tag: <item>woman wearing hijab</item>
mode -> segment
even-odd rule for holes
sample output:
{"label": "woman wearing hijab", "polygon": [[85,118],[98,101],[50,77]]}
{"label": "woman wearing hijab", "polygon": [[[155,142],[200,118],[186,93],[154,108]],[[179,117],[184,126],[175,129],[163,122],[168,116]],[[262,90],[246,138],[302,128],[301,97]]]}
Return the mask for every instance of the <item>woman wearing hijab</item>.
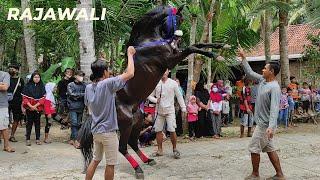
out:
{"label": "woman wearing hijab", "polygon": [[23,106],[26,110],[27,121],[26,128],[26,144],[27,146],[31,146],[30,137],[33,124],[35,125],[36,141],[36,145],[41,145],[40,138],[40,120],[41,112],[43,111],[45,99],[45,95],[46,93],[44,84],[42,83],[40,74],[38,72],[34,72],[31,76],[31,77],[29,81],[24,88],[23,92],[22,93],[23,99],[23,103],[22,101]]}
{"label": "woman wearing hijab", "polygon": [[204,84],[203,81],[198,82],[195,89],[195,95],[197,99],[197,103],[200,108],[201,106],[201,110],[198,113],[198,122],[197,127],[195,133],[197,138],[203,137],[206,136],[212,136],[212,124],[209,118],[208,117],[207,110],[207,106],[206,108],[207,103],[210,98],[210,96],[208,90],[204,88]]}

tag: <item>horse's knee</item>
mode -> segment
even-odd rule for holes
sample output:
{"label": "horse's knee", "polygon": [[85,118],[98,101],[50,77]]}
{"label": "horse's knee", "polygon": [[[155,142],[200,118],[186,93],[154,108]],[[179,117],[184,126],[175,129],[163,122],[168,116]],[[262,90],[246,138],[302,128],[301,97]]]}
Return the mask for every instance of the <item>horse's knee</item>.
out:
{"label": "horse's knee", "polygon": [[125,146],[120,144],[119,147],[119,151],[122,155],[126,156],[124,155],[128,154],[127,144],[126,146],[125,144]]}

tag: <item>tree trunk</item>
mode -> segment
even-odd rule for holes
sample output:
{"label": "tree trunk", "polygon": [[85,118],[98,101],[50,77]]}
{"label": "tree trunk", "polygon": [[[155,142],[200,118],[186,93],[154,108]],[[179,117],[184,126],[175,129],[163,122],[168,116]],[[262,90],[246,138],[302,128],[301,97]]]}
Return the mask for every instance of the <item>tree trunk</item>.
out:
{"label": "tree trunk", "polygon": [[[211,1],[210,10],[207,18],[208,28],[208,43],[212,43],[212,22],[213,12],[214,8],[215,0],[213,0]],[[212,67],[211,59],[207,58],[208,59],[207,62],[207,84],[210,84],[212,80],[211,77],[212,72],[211,65]]]}
{"label": "tree trunk", "polygon": [[20,43],[21,49],[20,47],[21,61],[21,67],[20,72],[21,70],[21,75],[24,77],[28,74],[29,70],[27,61],[26,50],[26,45],[24,41],[24,39],[21,39]]}
{"label": "tree trunk", "polygon": [[[290,76],[289,66],[288,51],[287,33],[288,19],[288,12],[286,11],[280,10],[279,15],[279,39],[280,53],[281,71],[281,85],[287,87],[290,82],[289,78]],[[289,0],[283,0],[281,1],[289,3]]]}
{"label": "tree trunk", "polygon": [[[28,19],[23,19],[23,24],[24,28],[23,33],[24,31],[24,40],[26,49],[26,53],[27,61],[29,69],[29,73],[33,73],[36,69],[37,71],[36,49],[35,51],[35,34],[34,30],[29,27],[31,25],[31,21]],[[22,13],[26,8],[29,8],[29,0],[21,0],[21,9]]]}
{"label": "tree trunk", "polygon": [[[185,103],[186,101],[186,104],[189,98],[192,94],[192,87],[194,64],[195,54],[190,54],[192,55],[189,55],[187,59],[188,59],[188,76],[187,87]],[[197,20],[197,16],[194,16],[194,14],[191,18],[191,22],[190,39],[190,45],[191,45],[195,44],[196,40],[196,34]],[[186,133],[188,128],[187,125],[186,120],[183,120],[183,132]],[[199,1],[198,0],[194,0],[193,3],[196,3],[194,4],[199,5]]]}
{"label": "tree trunk", "polygon": [[271,17],[272,13],[271,10],[267,10],[265,11],[264,28],[265,28],[264,31],[264,40],[265,52],[265,56],[266,62],[267,62],[271,61],[270,46],[271,27]]}
{"label": "tree trunk", "polygon": [[[216,2],[217,1],[213,0],[211,1],[210,10],[206,16],[206,21],[204,29],[202,33],[202,34],[201,38],[200,43],[208,43],[209,41],[209,34],[210,34],[211,34],[211,38],[210,38],[212,41],[212,31],[209,33],[209,31],[209,24],[210,20],[212,25],[212,19],[214,14],[213,13],[215,8]],[[195,82],[198,82],[200,78],[201,73],[203,64],[204,64],[203,57],[199,56],[196,56],[194,64],[194,77],[193,77]],[[211,26],[211,31],[212,29],[212,27]],[[209,64],[206,65],[209,66]],[[211,68],[211,65],[210,66]]]}
{"label": "tree trunk", "polygon": [[204,63],[203,57],[202,57],[198,55],[196,55],[194,63],[194,71],[193,71],[194,73],[193,78],[195,82],[199,82],[201,73],[202,72],[202,68]]}
{"label": "tree trunk", "polygon": [[[91,65],[95,60],[95,53],[94,40],[93,25],[93,21],[89,20],[85,20],[81,18],[78,22],[79,41],[80,45],[80,67],[81,69],[85,74],[87,78],[90,76],[91,72]],[[85,8],[88,15],[89,14],[90,14],[92,6],[92,1],[90,0],[79,0],[80,4],[77,5],[78,10],[81,8]]]}

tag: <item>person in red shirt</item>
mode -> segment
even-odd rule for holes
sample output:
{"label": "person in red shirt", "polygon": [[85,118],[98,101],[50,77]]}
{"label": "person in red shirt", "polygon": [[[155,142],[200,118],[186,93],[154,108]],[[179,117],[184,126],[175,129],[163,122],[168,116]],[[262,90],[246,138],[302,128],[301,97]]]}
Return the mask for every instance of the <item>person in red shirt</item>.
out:
{"label": "person in red shirt", "polygon": [[41,82],[41,77],[39,72],[34,72],[31,76],[30,80],[24,88],[23,93],[22,91],[23,100],[22,104],[23,106],[26,110],[27,121],[26,128],[26,144],[27,146],[31,146],[30,137],[33,124],[35,125],[36,135],[36,143],[37,145],[41,145],[40,136],[40,120],[41,112],[43,111],[45,99],[45,93],[46,95],[45,87],[42,81]]}
{"label": "person in red shirt", "polygon": [[253,117],[252,119],[253,112],[253,108],[250,102],[251,102],[251,90],[249,86],[249,80],[245,80],[245,84],[242,90],[240,98],[240,134],[241,132],[240,138],[243,138],[244,134],[244,127],[248,127],[247,137],[251,137],[251,129],[253,125]]}

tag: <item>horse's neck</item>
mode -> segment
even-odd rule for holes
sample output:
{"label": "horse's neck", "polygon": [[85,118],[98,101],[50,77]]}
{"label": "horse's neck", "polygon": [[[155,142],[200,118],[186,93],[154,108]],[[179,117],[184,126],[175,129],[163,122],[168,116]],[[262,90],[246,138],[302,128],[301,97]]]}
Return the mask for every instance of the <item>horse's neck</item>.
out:
{"label": "horse's neck", "polygon": [[153,27],[151,30],[149,27],[145,27],[145,28],[141,33],[141,30],[137,28],[133,29],[128,45],[131,46],[129,45],[137,46],[144,43],[159,40],[164,38],[161,35],[160,26],[156,26],[158,27]]}

